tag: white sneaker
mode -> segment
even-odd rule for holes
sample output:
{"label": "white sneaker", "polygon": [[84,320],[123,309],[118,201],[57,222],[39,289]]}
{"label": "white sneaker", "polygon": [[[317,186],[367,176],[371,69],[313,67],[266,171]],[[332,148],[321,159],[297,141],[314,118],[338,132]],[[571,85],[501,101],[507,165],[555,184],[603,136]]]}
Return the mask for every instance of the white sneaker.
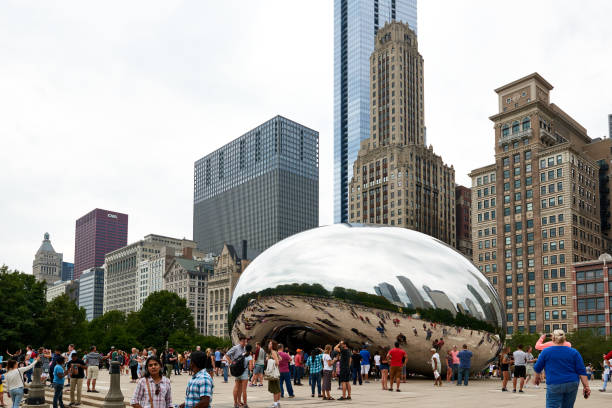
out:
{"label": "white sneaker", "polygon": [[538,389],[540,388],[539,385],[536,385],[535,388]]}

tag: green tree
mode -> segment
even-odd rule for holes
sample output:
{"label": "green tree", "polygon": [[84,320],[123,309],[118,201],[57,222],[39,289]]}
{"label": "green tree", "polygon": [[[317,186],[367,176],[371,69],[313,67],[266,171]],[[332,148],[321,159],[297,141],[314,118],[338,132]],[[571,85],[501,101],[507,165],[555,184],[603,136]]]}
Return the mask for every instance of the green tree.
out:
{"label": "green tree", "polygon": [[597,335],[592,329],[581,329],[567,335],[567,340],[572,343],[572,347],[578,350],[581,354],[585,363],[586,364],[591,363],[595,369],[601,369],[602,355],[608,353],[612,348],[612,339]]}
{"label": "green tree", "polygon": [[89,345],[96,345],[99,351],[104,352],[108,351],[111,346],[124,350],[130,350],[132,347],[141,348],[142,344],[139,340],[139,333],[131,328],[130,325],[140,325],[138,317],[138,313],[132,313],[126,317],[123,311],[110,311],[90,322],[88,330],[89,340]]}
{"label": "green tree", "polygon": [[524,346],[523,349],[525,352],[530,345],[534,348],[532,352],[536,357],[539,352],[535,349],[535,345],[540,336],[539,334],[535,333],[516,333],[512,335],[512,338],[506,339],[506,346],[511,347],[511,350],[514,351],[516,350],[518,345],[521,344]]}
{"label": "green tree", "polygon": [[5,265],[0,268],[0,350],[9,350],[13,351],[18,348],[23,348],[27,343],[36,344],[46,335],[38,325],[42,320],[45,307],[45,292],[46,284],[42,282],[37,282],[34,276],[10,270]]}
{"label": "green tree", "polygon": [[62,294],[54,299],[46,305],[44,312],[44,318],[40,324],[44,337],[43,344],[48,347],[60,346],[64,349],[69,343],[74,343],[76,347],[81,348],[86,347],[87,337],[87,330],[86,313],[84,308],[79,308],[75,302],[69,298],[67,294]]}
{"label": "green tree", "polygon": [[185,299],[180,298],[177,294],[162,290],[164,291],[155,292],[148,296],[144,302],[139,314],[143,329],[143,333],[141,339],[145,346],[151,345],[159,349],[163,348],[170,337],[170,335],[177,331],[181,331],[190,336],[194,335],[194,321],[190,310],[187,308]]}

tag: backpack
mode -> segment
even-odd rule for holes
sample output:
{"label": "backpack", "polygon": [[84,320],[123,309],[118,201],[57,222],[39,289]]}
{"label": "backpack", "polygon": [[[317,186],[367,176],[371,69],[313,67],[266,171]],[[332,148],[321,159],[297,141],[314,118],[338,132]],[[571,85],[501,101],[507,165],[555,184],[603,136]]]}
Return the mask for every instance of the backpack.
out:
{"label": "backpack", "polygon": [[230,371],[231,375],[235,377],[239,377],[244,373],[245,369],[245,354],[242,354],[234,360],[232,362],[230,365]]}

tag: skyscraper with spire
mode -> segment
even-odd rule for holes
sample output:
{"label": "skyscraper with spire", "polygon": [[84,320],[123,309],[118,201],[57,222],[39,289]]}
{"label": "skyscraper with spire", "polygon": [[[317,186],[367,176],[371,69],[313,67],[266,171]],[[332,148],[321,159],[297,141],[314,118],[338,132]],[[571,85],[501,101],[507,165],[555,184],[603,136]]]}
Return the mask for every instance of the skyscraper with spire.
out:
{"label": "skyscraper with spire", "polygon": [[357,157],[361,141],[369,138],[370,74],[370,56],[374,49],[375,38],[378,31],[386,23],[392,21],[401,21],[407,24],[416,34],[417,30],[417,0],[334,0],[334,223],[347,222],[349,218],[349,184],[353,174],[353,164]]}
{"label": "skyscraper with spire", "polygon": [[33,274],[38,281],[46,281],[48,286],[61,279],[63,254],[55,252],[50,240],[50,234],[46,231],[41,245],[35,255],[33,263]]}

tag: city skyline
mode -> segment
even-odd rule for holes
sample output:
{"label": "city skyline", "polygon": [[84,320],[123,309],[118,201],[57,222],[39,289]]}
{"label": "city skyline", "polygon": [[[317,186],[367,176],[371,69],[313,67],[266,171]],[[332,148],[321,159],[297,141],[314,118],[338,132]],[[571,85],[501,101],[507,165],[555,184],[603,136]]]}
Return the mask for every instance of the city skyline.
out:
{"label": "city skyline", "polygon": [[[8,141],[0,156],[7,169],[0,177],[4,189],[0,209],[4,220],[0,235],[1,263],[31,274],[31,260],[44,232],[52,233],[55,250],[64,254],[65,261],[74,261],[74,220],[92,208],[111,208],[130,215],[130,242],[153,231],[172,236],[192,238],[192,163],[277,113],[320,131],[320,225],[333,223],[333,5],[325,1],[287,6],[282,1],[248,5],[237,11],[197,3],[144,7],[134,2],[117,19],[115,11],[75,3],[69,13],[45,4],[49,23],[38,21],[33,9],[19,5],[1,5],[0,38],[11,38],[11,45],[3,48],[0,104],[9,119],[0,123],[0,132]],[[581,5],[570,2],[516,2],[509,5],[491,5],[487,2],[473,2],[468,8],[449,2],[442,7],[421,0],[418,11],[419,45],[425,61],[425,100],[427,140],[449,165],[455,165],[457,184],[469,185],[468,171],[487,164],[494,151],[489,116],[496,99],[494,87],[536,71],[556,85],[555,101],[589,130],[591,138],[606,136],[611,102],[598,90],[612,87],[612,79],[606,72],[612,58],[606,53],[610,38],[600,32],[612,8],[606,1]],[[285,54],[280,63],[264,57],[282,48]],[[246,64],[225,64],[238,54]],[[518,11],[530,9],[529,17],[521,20]],[[43,192],[45,211],[38,210]],[[469,156],[461,148],[467,144],[472,150]],[[85,154],[96,147],[100,154]],[[42,182],[43,175],[54,182]],[[313,20],[320,22],[312,31]],[[297,14],[302,19],[286,18]]]}

